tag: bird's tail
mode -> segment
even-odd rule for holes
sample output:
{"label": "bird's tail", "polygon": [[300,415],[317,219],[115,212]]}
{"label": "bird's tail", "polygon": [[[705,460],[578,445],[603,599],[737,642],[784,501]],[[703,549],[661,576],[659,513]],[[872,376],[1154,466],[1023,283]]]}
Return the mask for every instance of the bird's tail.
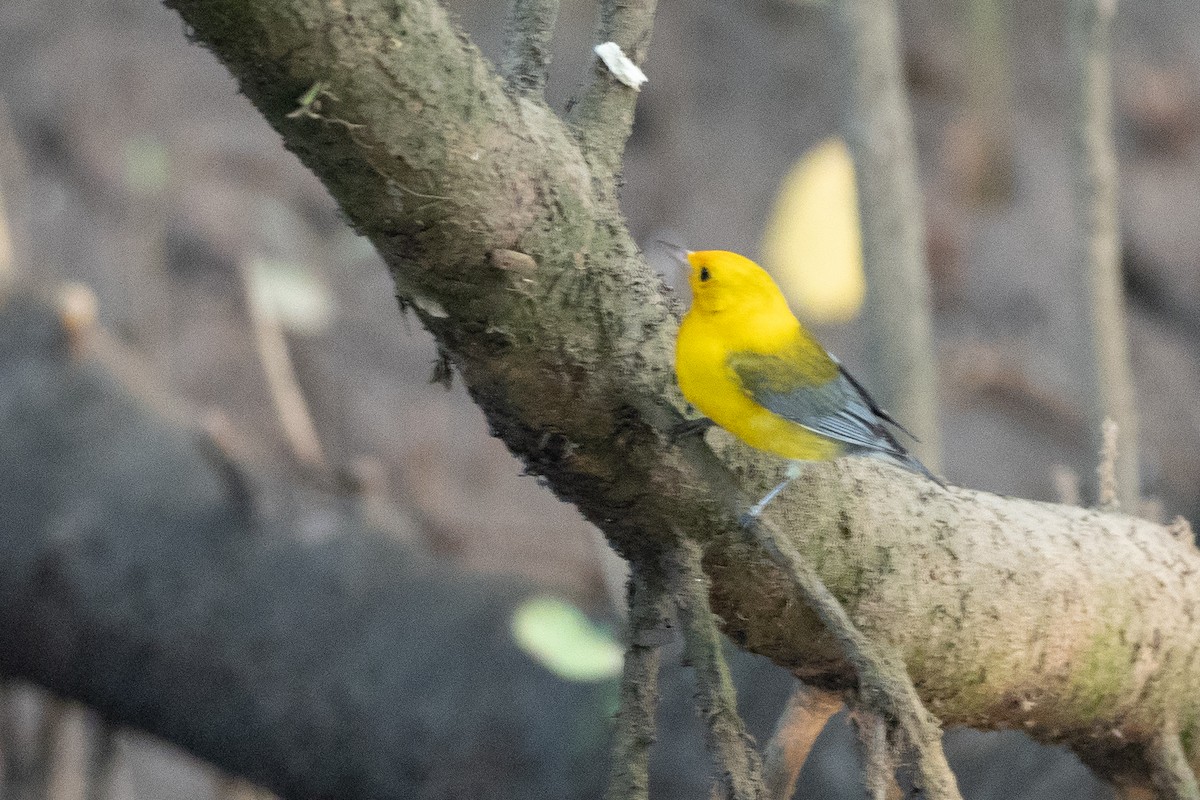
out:
{"label": "bird's tail", "polygon": [[944,489],[948,488],[944,480],[934,474],[918,459],[909,453],[905,452],[902,465],[911,470],[920,473]]}
{"label": "bird's tail", "polygon": [[948,488],[945,481],[930,471],[921,461],[901,447],[893,451],[885,450],[876,450],[874,454],[902,468],[922,475],[937,484],[944,489]]}
{"label": "bird's tail", "polygon": [[923,475],[944,489],[948,488],[946,483],[927,468],[923,463],[904,448],[890,431],[880,424],[877,432],[885,442],[887,446],[878,448],[874,453],[887,460],[907,470]]}

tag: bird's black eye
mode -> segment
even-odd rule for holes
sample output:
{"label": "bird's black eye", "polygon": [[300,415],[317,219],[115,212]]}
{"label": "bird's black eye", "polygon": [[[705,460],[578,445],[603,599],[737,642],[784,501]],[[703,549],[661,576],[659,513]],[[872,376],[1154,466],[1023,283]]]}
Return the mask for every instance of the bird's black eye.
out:
{"label": "bird's black eye", "polygon": [[710,277],[710,273],[707,267],[702,267],[699,274],[699,278],[701,282],[708,281]]}

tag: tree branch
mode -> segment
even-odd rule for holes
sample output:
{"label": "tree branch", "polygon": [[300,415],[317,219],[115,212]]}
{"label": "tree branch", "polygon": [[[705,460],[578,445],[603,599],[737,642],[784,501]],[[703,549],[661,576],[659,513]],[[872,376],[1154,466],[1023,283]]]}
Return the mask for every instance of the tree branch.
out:
{"label": "tree branch", "polygon": [[768,522],[753,526],[757,539],[780,567],[794,580],[797,592],[820,619],[824,628],[837,639],[842,651],[855,670],[861,702],[902,737],[904,745],[912,751],[921,787],[931,800],[960,800],[957,784],[942,748],[942,733],[938,721],[925,709],[902,662],[895,653],[874,643],[858,629],[841,604],[791,542],[779,535]]}
{"label": "tree branch", "polygon": [[671,599],[658,574],[636,569],[631,572],[629,587],[629,643],[624,662],[610,779],[607,800],[644,800],[648,797],[649,781],[649,750],[655,739],[656,717],[659,698],[658,686],[662,640],[670,625]]}
{"label": "tree branch", "polygon": [[930,293],[925,260],[925,240],[922,203],[916,176],[916,154],[904,87],[896,5],[895,0],[841,0],[831,5],[849,82],[846,136],[854,158],[861,208],[863,263],[867,286],[863,315],[867,331],[867,357],[872,390],[882,405],[921,439],[912,448],[929,468],[937,472],[941,459],[940,434],[937,422],[937,381],[930,316]]}
{"label": "tree branch", "polygon": [[329,465],[296,372],[282,324],[262,295],[263,291],[254,273],[255,266],[244,258],[236,265],[242,283],[244,300],[250,321],[260,365],[285,439],[298,462],[311,470],[328,473]]}
{"label": "tree branch", "polygon": [[709,606],[708,580],[701,567],[701,551],[694,541],[682,538],[667,570],[671,573],[673,594],[678,604],[685,645],[685,661],[693,667],[696,676],[698,709],[705,722],[707,746],[716,764],[725,800],[761,800],[763,791],[760,759],[737,711],[735,689],[721,649],[722,639]]}
{"label": "tree branch", "polygon": [[1111,22],[1116,10],[1116,0],[1070,0],[1068,24],[1068,56],[1074,81],[1075,115],[1071,128],[1073,139],[1070,147],[1075,187],[1075,211],[1081,233],[1077,264],[1084,321],[1080,345],[1088,350],[1087,391],[1094,441],[1100,445],[1105,418],[1116,422],[1121,439],[1116,463],[1118,500],[1129,513],[1137,512],[1140,489],[1135,396],[1129,365],[1120,261],[1120,248],[1117,212],[1117,169],[1115,147],[1112,141],[1112,100],[1110,54]]}
{"label": "tree branch", "polygon": [[545,87],[548,66],[551,59],[551,43],[559,9],[559,0],[513,0],[507,23],[506,40],[506,52],[503,64],[503,72],[513,87],[522,92],[541,93]]}
{"label": "tree branch", "polygon": [[797,780],[814,744],[832,716],[845,705],[839,695],[817,690],[797,682],[777,722],[770,740],[764,749],[763,764],[764,800],[790,800],[794,793]]}
{"label": "tree branch", "polygon": [[[597,59],[592,85],[572,113],[571,120],[576,129],[585,156],[601,181],[610,180],[619,173],[626,142],[632,130],[638,90],[620,81]],[[644,60],[651,36],[656,0],[602,0],[596,43],[615,42],[634,63],[640,65]]]}
{"label": "tree branch", "polygon": [[858,710],[850,715],[858,735],[860,750],[864,764],[864,783],[869,800],[903,800],[904,795],[898,784],[896,776],[897,758],[896,749],[888,739],[888,727],[883,719],[872,713]]}
{"label": "tree branch", "polygon": [[[343,0],[336,12],[322,0],[170,0],[201,39],[216,52],[286,143],[327,185],[356,229],[371,238],[394,274],[401,302],[415,311],[456,365],[497,435],[559,494],[577,504],[628,560],[645,562],[662,549],[664,531],[681,530],[703,536],[714,610],[735,642],[781,663],[817,687],[852,687],[854,674],[838,645],[796,596],[793,583],[737,525],[738,511],[777,474],[778,464],[712,433],[716,454],[700,441],[673,443],[669,432],[684,416],[671,369],[675,321],[653,274],[639,258],[616,206],[611,184],[592,171],[570,131],[536,99],[513,96],[432,0],[396,4],[375,0]],[[944,491],[886,465],[848,458],[809,469],[771,510],[789,541],[815,569],[861,631],[904,660],[924,701],[948,725],[1019,727],[1039,739],[1067,745],[1104,775],[1148,781],[1147,747],[1161,726],[1164,708],[1174,707],[1185,732],[1200,718],[1200,648],[1194,619],[1200,606],[1200,555],[1160,526],[1126,516],[1011,499],[963,489]],[[502,249],[525,255],[526,270],[497,269],[489,255]],[[315,86],[322,100],[311,114],[288,116]]]}

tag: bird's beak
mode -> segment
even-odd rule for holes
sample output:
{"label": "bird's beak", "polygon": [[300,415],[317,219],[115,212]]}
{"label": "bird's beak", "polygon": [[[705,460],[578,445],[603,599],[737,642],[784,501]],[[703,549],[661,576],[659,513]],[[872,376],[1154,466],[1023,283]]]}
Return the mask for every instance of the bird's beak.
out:
{"label": "bird's beak", "polygon": [[686,249],[679,245],[659,239],[654,242],[660,245],[673,255],[679,262],[687,263],[687,257],[692,251]]}
{"label": "bird's beak", "polygon": [[693,251],[688,250],[676,244],[662,240],[655,240],[655,243],[667,250],[674,259],[680,266],[685,274],[690,268],[690,263],[688,257]]}

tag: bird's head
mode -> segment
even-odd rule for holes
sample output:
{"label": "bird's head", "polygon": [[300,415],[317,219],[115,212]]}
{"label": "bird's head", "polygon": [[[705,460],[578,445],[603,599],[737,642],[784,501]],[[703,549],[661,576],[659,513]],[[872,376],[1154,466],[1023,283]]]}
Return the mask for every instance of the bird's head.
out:
{"label": "bird's head", "polygon": [[688,251],[686,256],[690,269],[689,281],[693,296],[693,309],[709,313],[734,309],[742,309],[748,312],[779,306],[786,308],[786,302],[778,287],[768,273],[748,258],[729,251]]}

